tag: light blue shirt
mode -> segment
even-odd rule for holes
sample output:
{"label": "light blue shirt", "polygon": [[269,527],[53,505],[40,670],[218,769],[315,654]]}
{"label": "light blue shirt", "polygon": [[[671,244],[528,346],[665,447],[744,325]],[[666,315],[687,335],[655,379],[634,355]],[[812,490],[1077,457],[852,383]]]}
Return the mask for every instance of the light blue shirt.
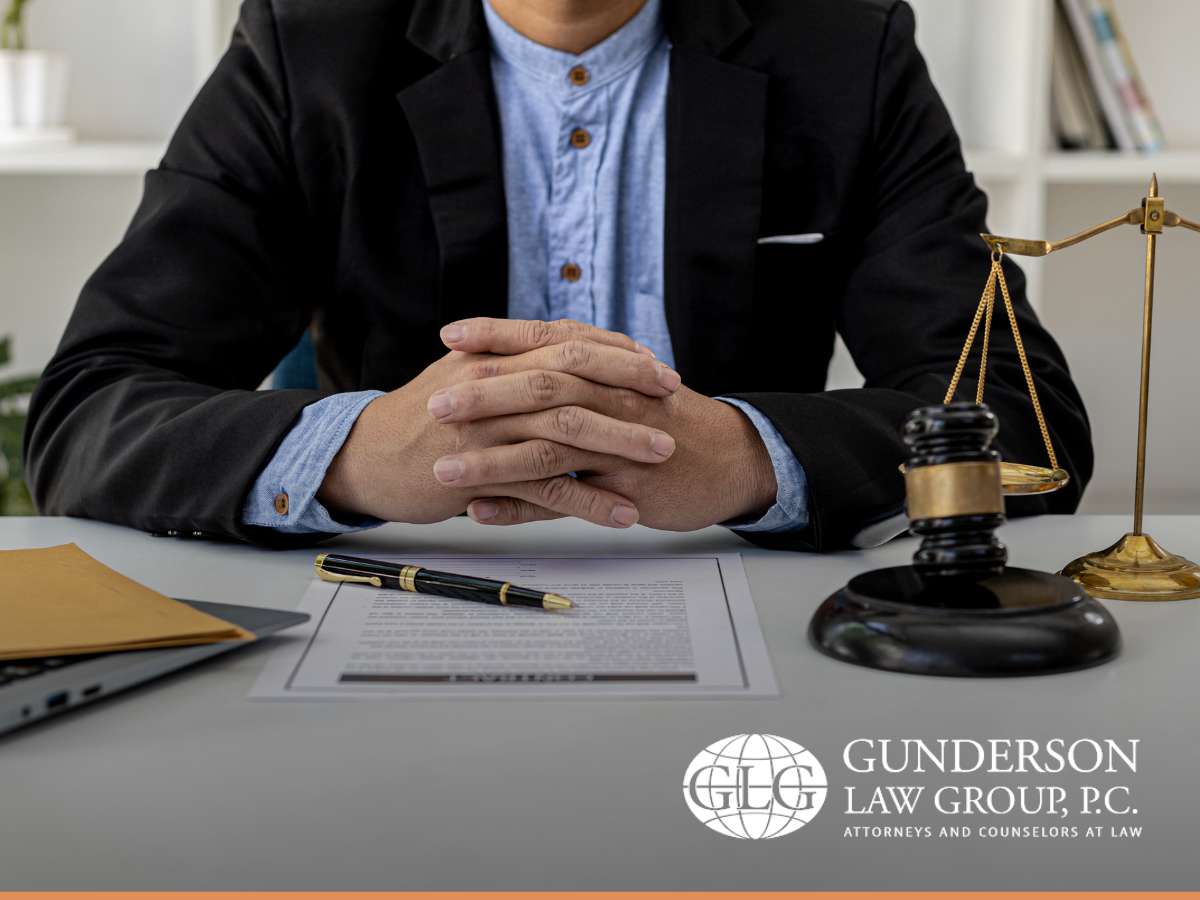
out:
{"label": "light blue shirt", "polygon": [[[661,19],[660,0],[649,0],[629,22],[601,43],[577,56],[539,45],[508,26],[485,0],[481,0],[491,38],[491,68],[500,113],[509,246],[508,317],[516,319],[575,319],[627,334],[653,350],[661,361],[674,365],[663,300],[666,108],[670,47]],[[307,407],[255,483],[243,508],[243,522],[292,533],[352,531],[379,523],[335,521],[315,497],[326,470],[362,409],[381,392],[366,391],[333,395]],[[785,531],[807,526],[807,488],[803,469],[767,417],[745,401],[719,398],[738,407],[756,427],[770,455],[778,487],[776,503],[755,523],[729,523],[742,530]],[[287,514],[277,514],[273,500],[280,491],[290,495]]]}

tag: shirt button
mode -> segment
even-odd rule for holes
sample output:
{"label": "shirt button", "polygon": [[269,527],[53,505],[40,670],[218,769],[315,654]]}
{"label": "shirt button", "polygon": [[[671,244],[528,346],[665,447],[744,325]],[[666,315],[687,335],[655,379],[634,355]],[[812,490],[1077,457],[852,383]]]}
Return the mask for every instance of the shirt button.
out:
{"label": "shirt button", "polygon": [[570,139],[571,146],[577,149],[585,149],[590,145],[591,141],[590,133],[585,128],[576,128],[571,132]]}
{"label": "shirt button", "polygon": [[561,267],[560,274],[563,280],[569,282],[578,282],[582,276],[582,270],[580,266],[573,262],[568,262]]}
{"label": "shirt button", "polygon": [[576,65],[569,70],[568,77],[571,84],[575,86],[582,86],[587,84],[590,78],[587,68],[581,65]]}
{"label": "shirt button", "polygon": [[289,508],[289,498],[287,493],[283,492],[279,492],[274,497],[273,503],[276,513],[282,516],[287,515]]}

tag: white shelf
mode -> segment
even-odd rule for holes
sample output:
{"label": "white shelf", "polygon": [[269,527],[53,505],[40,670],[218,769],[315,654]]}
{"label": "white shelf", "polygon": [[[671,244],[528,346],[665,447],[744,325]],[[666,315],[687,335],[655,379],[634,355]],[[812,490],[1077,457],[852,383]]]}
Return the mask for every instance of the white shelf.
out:
{"label": "white shelf", "polygon": [[79,141],[55,146],[8,147],[0,148],[0,175],[51,174],[115,175],[140,175],[158,165],[164,150],[164,143],[159,141],[123,141],[119,142]]}
{"label": "white shelf", "polygon": [[1012,182],[1025,177],[1033,187],[1078,184],[1148,185],[1151,174],[1157,174],[1161,182],[1180,184],[1200,184],[1200,150],[1178,150],[1144,154],[1113,151],[1053,151],[1040,155],[1025,155],[1001,151],[966,148],[964,152],[968,168],[983,181]]}
{"label": "white shelf", "polygon": [[1200,184],[1200,151],[1165,151],[1160,153],[1142,154],[1102,151],[1098,152],[1055,152],[1047,156],[1044,163],[1044,173],[1047,183],[1064,184],[1100,183],[1148,185],[1152,174],[1157,173],[1160,182]]}
{"label": "white shelf", "polygon": [[[1200,185],[1200,151],[1171,151],[1155,154],[1130,154],[1115,152],[1053,152],[1042,158],[1031,158],[1003,151],[968,149],[965,153],[969,169],[982,179],[994,181],[1010,181],[1027,175],[1051,184],[1084,184],[1089,183],[1140,184],[1147,182],[1151,173],[1157,173],[1161,181]],[[161,141],[81,141],[59,146],[0,147],[0,174],[140,174],[157,166],[165,148]]]}
{"label": "white shelf", "polygon": [[973,149],[967,148],[964,153],[968,169],[981,179],[995,181],[1006,181],[1015,179],[1030,170],[1030,159],[1019,154],[1001,151]]}

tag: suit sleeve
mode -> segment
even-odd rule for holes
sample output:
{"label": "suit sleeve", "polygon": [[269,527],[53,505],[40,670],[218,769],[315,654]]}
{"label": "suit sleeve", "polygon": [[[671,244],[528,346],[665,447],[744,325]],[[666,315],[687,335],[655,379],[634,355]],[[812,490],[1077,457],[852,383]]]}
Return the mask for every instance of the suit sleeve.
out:
{"label": "suit sleeve", "polygon": [[[965,168],[957,135],[915,44],[913,12],[901,2],[890,11],[878,58],[872,129],[874,156],[861,246],[837,305],[836,325],[865,380],[863,389],[806,394],[738,394],[770,417],[801,463],[809,483],[809,528],[791,535],[744,534],[756,543],[780,548],[830,550],[848,546],[857,532],[902,510],[905,489],[897,468],[907,455],[898,430],[911,409],[942,402],[991,263],[978,234],[986,231],[987,200]],[[1070,486],[1056,493],[1009,500],[1009,515],[1074,511],[1092,471],[1093,458],[1088,418],[1061,351],[1026,301],[1024,276],[1008,259],[1004,265],[1020,328],[1059,462],[1073,476]],[[998,296],[985,398],[1002,423],[997,445],[1006,459],[1045,465],[1046,454],[1002,303]],[[974,398],[979,341],[959,390],[960,399]]]}
{"label": "suit sleeve", "polygon": [[32,399],[25,440],[29,487],[42,513],[99,519],[154,531],[176,531],[280,543],[297,540],[241,523],[239,514],[248,489],[302,409],[322,396],[313,391],[256,391],[259,384],[296,341],[311,318],[311,290],[322,281],[313,268],[305,205],[291,165],[287,85],[278,55],[274,21],[268,0],[247,0],[229,49],[181,122],[159,167],[146,175],[143,198],[121,243],[86,283],[59,346]]}

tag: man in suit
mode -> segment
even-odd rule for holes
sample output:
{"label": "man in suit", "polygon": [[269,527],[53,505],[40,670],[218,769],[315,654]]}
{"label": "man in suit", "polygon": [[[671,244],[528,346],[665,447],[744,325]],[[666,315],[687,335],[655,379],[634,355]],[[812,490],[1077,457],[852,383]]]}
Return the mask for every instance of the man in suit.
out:
{"label": "man in suit", "polygon": [[[32,403],[26,444],[31,487],[43,512],[100,518],[160,532],[226,536],[287,545],[387,521],[430,522],[465,512],[489,525],[574,515],[603,525],[693,529],[721,522],[764,546],[828,549],[885,537],[903,502],[899,426],[911,408],[941,401],[987,269],[985,199],[964,167],[959,142],[915,45],[913,13],[899,0],[246,0],[231,46],[180,125],[123,241],[90,280]],[[1009,511],[1072,511],[1092,468],[1089,423],[1060,351],[1026,304],[1020,271],[1006,264],[1030,359],[1071,487]],[[1000,447],[1009,459],[1037,459],[1043,448],[1012,345],[999,341],[990,356],[989,401],[1003,422]],[[254,390],[307,328],[315,339],[322,391]],[[836,329],[867,380],[862,390],[823,391]]]}

